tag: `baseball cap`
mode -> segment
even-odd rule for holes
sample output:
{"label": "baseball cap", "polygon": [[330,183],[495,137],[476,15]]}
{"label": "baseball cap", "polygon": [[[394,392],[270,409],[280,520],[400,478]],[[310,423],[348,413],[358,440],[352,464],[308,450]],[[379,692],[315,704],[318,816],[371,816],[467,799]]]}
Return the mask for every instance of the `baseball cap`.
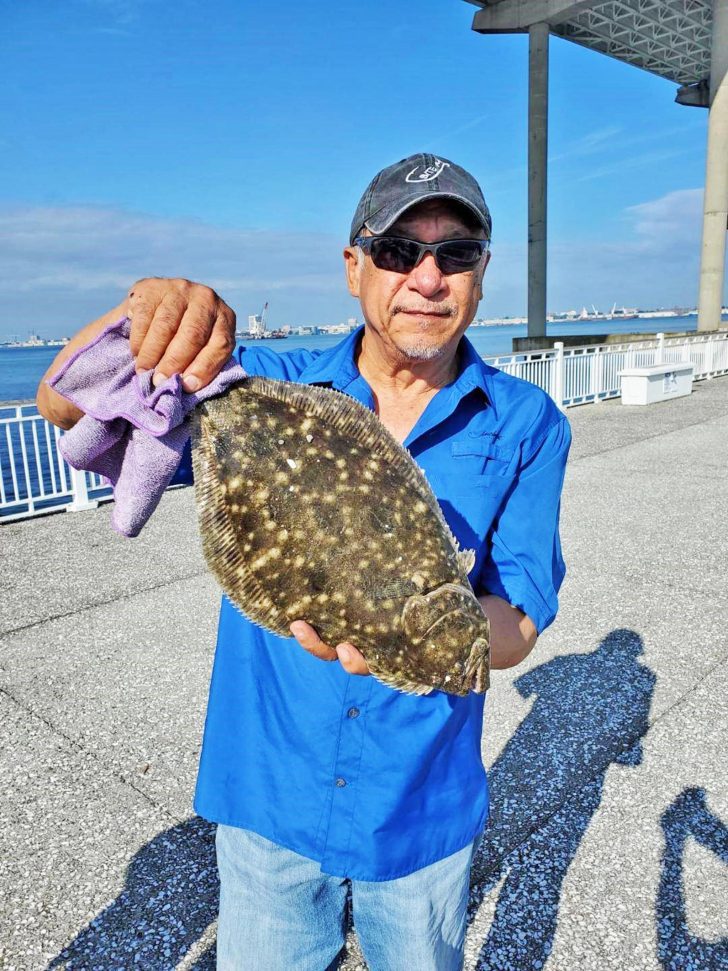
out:
{"label": "baseball cap", "polygon": [[410,207],[425,200],[436,198],[452,199],[464,205],[474,214],[485,231],[487,238],[491,237],[492,223],[491,216],[478,183],[465,169],[446,159],[426,153],[417,153],[387,167],[380,171],[370,183],[359,202],[351,225],[350,245],[365,227],[374,234],[378,235],[384,232]]}

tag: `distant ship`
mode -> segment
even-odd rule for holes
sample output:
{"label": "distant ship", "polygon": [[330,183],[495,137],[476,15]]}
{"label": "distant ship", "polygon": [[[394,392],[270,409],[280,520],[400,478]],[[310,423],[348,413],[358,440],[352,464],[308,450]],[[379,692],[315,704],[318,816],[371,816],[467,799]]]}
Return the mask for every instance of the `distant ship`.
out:
{"label": "distant ship", "polygon": [[662,308],[657,310],[643,311],[638,314],[641,319],[662,318],[675,317],[679,315],[677,310],[672,309],[668,310]]}
{"label": "distant ship", "polygon": [[242,332],[236,332],[236,337],[242,340],[284,339],[289,337],[288,333],[281,330],[275,330],[269,331],[264,330],[252,332],[250,331]]}
{"label": "distant ship", "polygon": [[620,310],[617,308],[615,303],[609,315],[609,319],[619,319],[621,320],[638,319],[638,313],[637,308],[627,308],[623,306]]}
{"label": "distant ship", "polygon": [[592,310],[588,311],[584,305],[581,312],[571,311],[564,314],[554,315],[555,319],[559,319],[587,321],[629,320],[638,318],[638,312],[636,308],[617,307],[615,303],[610,311],[605,313],[599,310],[592,304]]}
{"label": "distant ship", "polygon": [[66,337],[46,340],[39,337],[36,333],[31,331],[27,340],[20,340],[16,337],[12,337],[7,341],[0,343],[3,348],[31,348],[62,347],[69,342],[69,338]]}

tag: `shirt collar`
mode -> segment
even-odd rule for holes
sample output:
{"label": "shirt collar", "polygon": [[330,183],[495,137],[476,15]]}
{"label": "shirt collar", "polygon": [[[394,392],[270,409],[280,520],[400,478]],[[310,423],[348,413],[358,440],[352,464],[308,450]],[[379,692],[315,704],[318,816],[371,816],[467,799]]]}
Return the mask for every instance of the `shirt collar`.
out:
{"label": "shirt collar", "polygon": [[317,358],[302,371],[297,380],[301,383],[310,384],[330,384],[337,390],[344,391],[348,385],[360,377],[359,371],[356,364],[355,356],[365,325],[361,325],[347,337],[332,348],[321,353]]}
{"label": "shirt collar", "polygon": [[[332,348],[323,352],[301,372],[298,378],[299,383],[314,384],[330,384],[337,390],[345,390],[347,386],[360,377],[360,373],[356,364],[355,355],[364,331],[364,325],[360,325],[357,329]],[[476,388],[480,388],[486,396],[490,404],[494,406],[492,382],[493,369],[484,362],[468,339],[463,336],[459,346],[460,353],[458,374],[450,389],[459,398]]]}
{"label": "shirt collar", "polygon": [[459,346],[459,368],[458,375],[452,387],[452,391],[460,398],[471,391],[477,388],[483,392],[494,412],[496,412],[492,379],[495,369],[485,363],[467,337],[462,336]]}

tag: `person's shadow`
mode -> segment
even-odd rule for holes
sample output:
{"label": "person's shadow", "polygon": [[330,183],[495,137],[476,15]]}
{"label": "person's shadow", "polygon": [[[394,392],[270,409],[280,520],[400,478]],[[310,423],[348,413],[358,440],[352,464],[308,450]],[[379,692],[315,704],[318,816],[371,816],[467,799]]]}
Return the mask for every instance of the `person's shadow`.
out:
{"label": "person's shadow", "polygon": [[683,791],[662,814],[661,821],[665,840],[656,905],[656,916],[659,959],[665,971],[688,971],[716,971],[728,968],[728,937],[712,943],[690,932],[688,925],[682,873],[685,847],[689,836],[714,853],[724,864],[728,864],[728,829],[706,806],[704,789],[690,788]]}
{"label": "person's shadow", "polygon": [[534,705],[489,771],[491,817],[473,864],[469,914],[471,923],[484,898],[503,880],[497,899],[494,917],[477,961],[477,968],[539,969],[545,965],[554,941],[562,883],[581,840],[600,801],[605,775],[610,765],[639,766],[642,757],[640,740],[646,731],[655,675],[638,660],[644,649],[641,637],[632,630],[618,629],[611,632],[593,653],[559,656],[517,678],[513,684],[524,698],[534,697]]}
{"label": "person's shadow", "polygon": [[215,826],[196,816],[158,834],[138,851],[129,863],[124,887],[116,899],[95,917],[47,966],[46,971],[63,967],[67,971],[118,971],[129,968],[144,971],[173,971],[187,955],[184,971],[215,971],[215,943],[200,949],[196,948],[207,928],[218,916],[218,880],[215,853]]}
{"label": "person's shadow", "polygon": [[[543,967],[551,949],[563,879],[590,820],[599,803],[605,773],[610,764],[638,765],[641,757],[640,739],[645,733],[655,677],[638,659],[642,652],[642,638],[631,630],[614,630],[593,653],[556,657],[516,679],[515,686],[524,697],[536,696],[532,708],[488,773],[492,799],[490,822],[472,868],[471,919],[484,896],[504,878],[491,928],[480,954],[478,967],[517,970]],[[158,835],[135,854],[130,863],[123,891],[48,966],[47,971],[62,967],[70,971],[115,971],[121,968],[170,971],[184,960],[185,971],[214,971],[215,944],[200,948],[201,937],[217,916],[218,889],[214,847],[214,826],[194,817]]]}

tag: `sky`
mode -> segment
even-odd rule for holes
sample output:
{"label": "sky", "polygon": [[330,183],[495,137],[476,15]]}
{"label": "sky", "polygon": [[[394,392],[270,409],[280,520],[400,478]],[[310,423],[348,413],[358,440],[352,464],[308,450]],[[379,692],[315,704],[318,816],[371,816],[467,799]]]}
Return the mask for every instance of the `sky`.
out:
{"label": "sky", "polygon": [[[359,312],[345,288],[341,253],[357,201],[374,173],[387,164],[422,150],[460,163],[478,178],[494,218],[492,254],[479,316],[521,315],[526,308],[527,36],[481,36],[470,30],[475,7],[461,0],[370,0],[366,3],[216,0],[0,0],[0,338],[68,335],[117,304],[134,281],[143,276],[180,276],[210,284],[232,306],[242,324],[268,300],[270,326],[337,323]],[[548,200],[548,309],[695,306],[697,292],[707,111],[674,104],[675,84],[554,37],[550,43],[549,187]]]}

